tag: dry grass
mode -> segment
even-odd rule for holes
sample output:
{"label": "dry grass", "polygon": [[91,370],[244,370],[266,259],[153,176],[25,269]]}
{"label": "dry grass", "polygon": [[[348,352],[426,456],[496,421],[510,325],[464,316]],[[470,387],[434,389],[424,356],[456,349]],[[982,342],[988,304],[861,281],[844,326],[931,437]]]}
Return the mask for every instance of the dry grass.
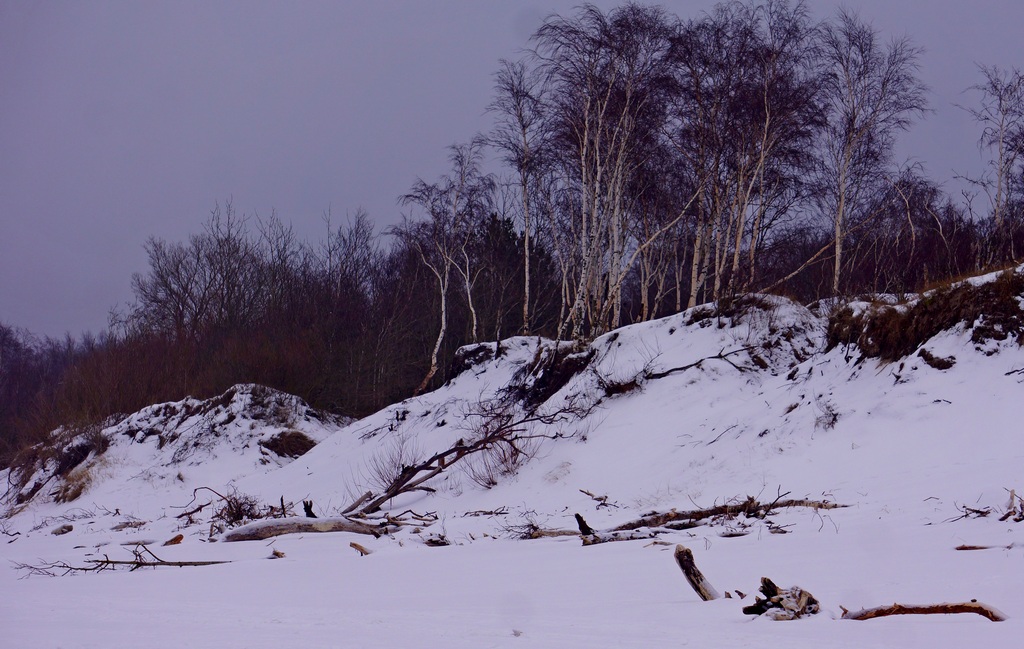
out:
{"label": "dry grass", "polygon": [[291,458],[297,458],[305,454],[316,445],[315,441],[303,433],[295,430],[290,430],[279,433],[267,440],[263,440],[259,442],[260,446],[274,453],[280,457]]}
{"label": "dry grass", "polygon": [[78,467],[64,475],[56,490],[51,494],[57,503],[67,503],[75,501],[87,490],[93,479],[93,472],[90,464]]}
{"label": "dry grass", "polygon": [[971,330],[971,341],[979,345],[991,340],[1001,341],[1012,338],[1019,344],[1024,343],[1024,313],[1017,298],[1024,292],[1024,276],[1008,270],[991,282],[978,286],[967,283],[951,284],[926,294],[915,304],[909,307],[877,306],[857,315],[848,307],[838,310],[830,319],[828,330],[828,347],[856,344],[866,356],[892,362],[910,355],[934,335],[963,323]]}
{"label": "dry grass", "polygon": [[[70,426],[59,429],[52,434],[50,440],[27,448],[17,455],[11,465],[11,471],[9,475],[10,487],[19,493],[15,500],[16,504],[22,504],[34,497],[49,477],[63,478],[62,485],[55,494],[55,498],[62,498],[57,502],[69,502],[81,495],[88,483],[84,481],[80,489],[75,485],[83,480],[82,475],[72,479],[78,469],[88,458],[102,456],[110,446],[110,440],[103,434],[100,424],[83,426]],[[33,487],[23,492],[31,480],[40,473],[47,474],[38,477]]]}

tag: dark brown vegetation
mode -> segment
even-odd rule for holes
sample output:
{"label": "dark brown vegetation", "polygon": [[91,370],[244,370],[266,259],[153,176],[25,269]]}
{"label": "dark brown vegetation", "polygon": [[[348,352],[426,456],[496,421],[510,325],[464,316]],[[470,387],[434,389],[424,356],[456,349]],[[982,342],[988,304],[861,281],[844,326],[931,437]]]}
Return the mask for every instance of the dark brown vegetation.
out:
{"label": "dark brown vegetation", "polygon": [[296,458],[302,456],[316,445],[315,441],[311,439],[306,435],[298,431],[285,431],[273,436],[269,439],[260,442],[260,446],[281,457],[290,458]]}
{"label": "dark brown vegetation", "polygon": [[[829,346],[855,344],[864,355],[894,362],[913,353],[925,342],[936,334],[961,324],[971,331],[971,342],[980,345],[990,340],[1012,339],[1018,344],[1024,343],[1024,314],[1019,299],[1024,290],[1024,275],[1011,269],[1000,274],[996,280],[977,286],[965,281],[932,290],[910,305],[874,305],[857,314],[848,306],[831,317],[828,334]],[[948,359],[939,359],[922,348],[919,353],[926,363],[940,369],[948,369],[953,363]]]}
{"label": "dark brown vegetation", "polygon": [[[148,269],[132,278],[136,302],[113,316],[109,330],[97,336],[44,340],[0,324],[0,467],[60,426],[83,427],[161,401],[212,397],[239,383],[259,383],[299,396],[315,408],[356,417],[441,384],[472,359],[454,357],[459,346],[524,334],[571,339],[578,344],[624,324],[663,316],[704,303],[718,303],[700,317],[714,318],[743,307],[745,293],[776,292],[801,301],[865,293],[909,294],[930,284],[1015,262],[1024,247],[1024,81],[1020,70],[981,66],[970,108],[990,171],[969,181],[974,193],[955,201],[919,168],[893,164],[895,140],[926,108],[917,71],[919,50],[906,38],[889,41],[866,21],[845,12],[817,25],[804,4],[780,0],[723,3],[693,18],[630,2],[607,12],[587,4],[540,24],[521,59],[497,63],[492,133],[450,147],[450,168],[432,180],[417,180],[402,201],[409,212],[384,240],[362,212],[340,228],[328,221],[324,241],[301,243],[281,218],[247,218],[217,207],[203,230],[183,242],[147,241]],[[883,309],[870,322],[841,313],[830,332],[832,344],[856,342],[866,353],[888,359],[910,354],[936,328],[967,321],[978,340],[1020,335],[1020,316],[1009,298],[1020,279],[1006,277],[981,297],[943,289],[906,313]],[[553,349],[521,387],[526,406],[542,401],[589,359]],[[504,179],[484,173],[487,147],[506,164]],[[847,82],[864,96],[837,96]],[[635,386],[608,385],[612,394]],[[869,112],[850,114],[850,102]]]}

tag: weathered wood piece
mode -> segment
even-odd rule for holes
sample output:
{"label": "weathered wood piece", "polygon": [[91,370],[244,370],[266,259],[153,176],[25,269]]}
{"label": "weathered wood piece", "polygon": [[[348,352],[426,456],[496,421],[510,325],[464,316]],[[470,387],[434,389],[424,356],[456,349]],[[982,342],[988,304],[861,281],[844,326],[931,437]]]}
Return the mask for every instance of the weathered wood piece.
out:
{"label": "weathered wood piece", "polygon": [[817,614],[820,610],[820,604],[810,593],[796,586],[789,588],[781,589],[768,578],[763,576],[759,590],[764,598],[755,598],[754,604],[743,608],[742,613],[749,615],[765,615],[775,621],[792,620],[811,615]]}
{"label": "weathered wood piece", "polygon": [[586,546],[610,542],[640,540],[648,540],[656,537],[658,531],[643,529],[633,530],[605,532],[595,532],[589,535],[581,535],[583,545]]}
{"label": "weathered wood piece", "polygon": [[709,601],[721,598],[720,593],[715,589],[697,567],[696,567],[692,551],[681,545],[677,545],[675,549],[674,556],[677,564],[680,568],[688,582],[698,595],[704,601]]}
{"label": "weathered wood piece", "polygon": [[975,601],[958,603],[943,603],[927,605],[910,605],[895,603],[891,605],[877,607],[855,611],[849,611],[843,607],[842,619],[859,620],[864,620],[893,615],[922,614],[946,614],[975,613],[995,622],[1004,621],[1008,618],[1003,613],[991,606]]}
{"label": "weathered wood piece", "polygon": [[362,523],[344,518],[326,518],[320,519],[296,518],[257,521],[226,532],[220,539],[226,542],[253,540],[261,540],[286,534],[303,533],[313,533],[346,532],[369,535],[379,537],[384,530]]}

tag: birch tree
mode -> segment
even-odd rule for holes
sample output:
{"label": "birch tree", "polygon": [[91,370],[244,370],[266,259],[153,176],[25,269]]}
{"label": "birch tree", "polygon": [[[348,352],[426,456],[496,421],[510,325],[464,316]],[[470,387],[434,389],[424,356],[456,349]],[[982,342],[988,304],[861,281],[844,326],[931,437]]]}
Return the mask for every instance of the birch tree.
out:
{"label": "birch tree", "polygon": [[573,17],[551,16],[534,35],[534,54],[552,92],[548,125],[559,149],[566,180],[578,195],[574,227],[578,261],[575,286],[565,325],[572,324],[572,337],[578,340],[619,325],[621,317],[621,287],[628,271],[626,218],[630,206],[626,188],[644,153],[643,144],[647,135],[658,131],[657,111],[662,104],[657,98],[667,40],[666,17],[662,10],[629,4],[605,14],[592,5],[582,5]]}
{"label": "birch tree", "polygon": [[544,86],[541,78],[522,61],[512,61],[502,60],[495,76],[495,99],[489,107],[490,111],[497,115],[497,122],[492,137],[492,142],[504,155],[504,161],[514,169],[518,181],[520,205],[523,219],[523,288],[521,333],[528,336],[531,331],[530,309],[531,299],[531,247],[534,223],[533,187],[543,162],[545,134],[543,123]]}
{"label": "birch tree", "polygon": [[450,149],[451,172],[433,184],[418,179],[410,192],[401,198],[402,204],[419,206],[426,218],[422,222],[408,219],[390,232],[417,252],[422,263],[435,278],[439,294],[440,322],[438,336],[431,352],[429,369],[416,392],[422,392],[437,372],[439,353],[447,332],[449,311],[448,297],[453,278],[458,281],[470,315],[470,342],[477,342],[479,320],[474,301],[474,285],[481,270],[472,254],[474,238],[479,235],[483,221],[492,206],[495,183],[492,177],[482,173],[481,166],[484,142],[481,138],[468,143],[453,145]]}
{"label": "birch tree", "polygon": [[828,123],[823,136],[821,166],[824,193],[834,229],[832,293],[838,296],[844,259],[844,244],[849,220],[871,194],[873,183],[877,185],[891,156],[896,135],[910,126],[913,117],[926,111],[926,89],[917,76],[921,51],[904,36],[883,44],[879,32],[848,10],[841,9],[834,21],[822,26],[816,57],[822,66],[821,91],[828,113]]}
{"label": "birch tree", "polygon": [[[1011,190],[1014,182],[1024,182],[1024,172],[1021,168],[1021,162],[1024,158],[1024,74],[1017,68],[1004,69],[997,66],[978,65],[983,81],[969,89],[981,94],[978,106],[965,108],[983,129],[978,144],[980,149],[989,152],[988,171],[979,178],[970,180],[973,185],[980,187],[989,200],[994,239],[1006,239],[1009,244],[1009,257],[1013,260],[1016,256],[1013,243],[1013,234],[1007,226]],[[998,241],[991,241],[986,263],[996,261]]]}

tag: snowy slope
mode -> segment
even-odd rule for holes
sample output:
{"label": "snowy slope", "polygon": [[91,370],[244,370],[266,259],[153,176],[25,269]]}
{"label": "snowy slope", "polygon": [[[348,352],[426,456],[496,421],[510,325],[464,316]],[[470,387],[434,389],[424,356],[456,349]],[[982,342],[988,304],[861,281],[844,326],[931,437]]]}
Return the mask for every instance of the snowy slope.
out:
{"label": "snowy slope", "polygon": [[[222,565],[18,580],[26,571],[0,567],[0,646],[81,646],[356,647],[376,644],[424,647],[765,646],[933,647],[1016,646],[1024,626],[1024,522],[1000,521],[1013,489],[1024,493],[1024,444],[1017,407],[1024,378],[1024,352],[1012,338],[974,342],[971,322],[949,327],[922,345],[935,357],[956,359],[949,369],[937,369],[916,353],[886,364],[864,356],[856,346],[826,346],[826,318],[781,298],[754,295],[718,312],[706,307],[609,333],[575,354],[568,344],[520,337],[463,350],[463,370],[444,387],[342,427],[309,415],[303,404],[293,403],[281,419],[253,413],[249,386],[220,403],[155,405],[102,432],[112,440],[107,452],[82,463],[92,478],[77,500],[58,504],[52,495],[62,478],[52,478],[30,499],[24,495],[48,475],[45,470],[5,496],[1,558],[26,564],[129,557],[142,540],[167,561],[231,560]],[[560,414],[552,424],[522,423],[526,455],[503,464],[480,454],[459,459],[417,490],[387,501],[371,521],[388,513],[419,524],[388,528],[379,539],[360,534],[293,534],[260,541],[225,543],[214,513],[222,503],[211,491],[249,495],[265,507],[311,501],[320,517],[336,517],[366,491],[379,494],[395,471],[472,440],[496,414],[528,420],[531,414]],[[768,503],[781,496],[848,505],[839,509],[779,508],[765,520],[733,516],[647,539],[583,547],[578,536],[517,540],[526,529],[575,530],[577,512],[595,529],[610,529],[654,512],[690,510],[741,501],[749,496]],[[822,602],[823,613],[807,620],[781,624],[742,615],[739,600],[700,602],[674,565],[671,550],[677,542],[691,547],[704,574],[721,590],[755,591],[761,576],[808,589]],[[975,615],[894,617],[862,622],[839,620],[841,608],[974,599],[1000,608],[1010,620],[995,624]],[[320,443],[296,460],[275,456],[258,443],[286,430],[298,430]],[[956,551],[961,544],[995,546],[988,550]],[[166,548],[159,544],[180,532],[185,540]],[[365,558],[347,546],[352,541],[372,551]],[[189,518],[178,515],[206,502],[210,505]],[[57,537],[50,532],[67,523],[74,529]],[[428,547],[442,538],[450,547]]]}

